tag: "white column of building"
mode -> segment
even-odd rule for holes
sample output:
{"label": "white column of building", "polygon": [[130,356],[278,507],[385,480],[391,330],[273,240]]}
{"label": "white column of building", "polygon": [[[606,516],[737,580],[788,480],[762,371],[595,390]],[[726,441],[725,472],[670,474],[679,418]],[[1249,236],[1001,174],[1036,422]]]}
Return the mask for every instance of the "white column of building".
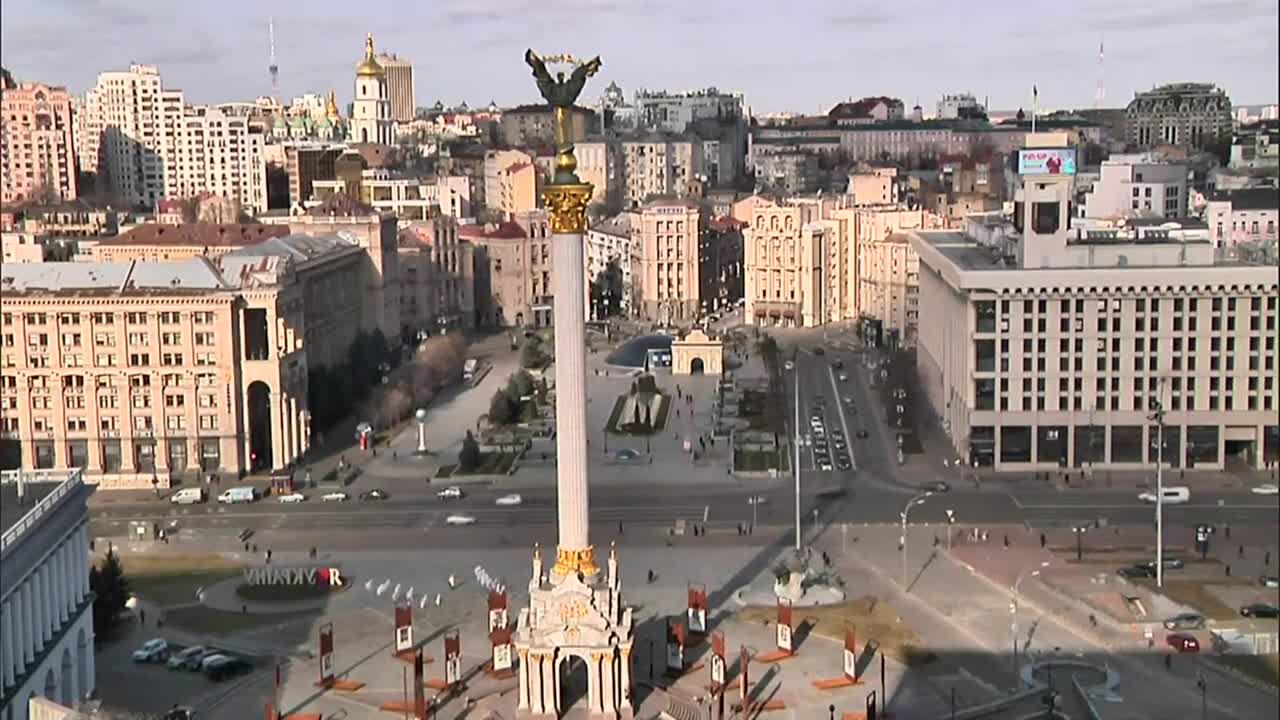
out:
{"label": "white column of building", "polygon": [[52,637],[52,627],[54,610],[51,595],[51,573],[47,558],[37,571],[37,594],[35,601],[40,613],[38,628],[40,643],[42,649],[48,644]]}
{"label": "white column of building", "polygon": [[33,647],[33,651],[37,653],[43,651],[44,645],[45,610],[44,603],[40,601],[44,597],[42,573],[38,570],[31,574],[28,581],[29,589],[29,600],[31,611],[31,627]]}
{"label": "white column of building", "polygon": [[33,602],[33,576],[29,576],[20,586],[21,602],[21,614],[19,618],[19,629],[21,636],[21,643],[22,661],[19,667],[23,669],[34,661],[35,653],[36,618]]}
{"label": "white column of building", "polygon": [[65,597],[63,591],[63,583],[64,575],[62,557],[62,547],[59,545],[54,548],[47,563],[49,570],[50,594],[49,600],[50,612],[50,619],[55,632],[64,618]]}
{"label": "white column of building", "polygon": [[554,303],[556,404],[559,550],[586,550],[589,545],[589,497],[587,471],[587,452],[584,300],[583,295],[583,237],[581,233],[555,233],[552,240],[556,290]]}
{"label": "white column of building", "polygon": [[59,577],[60,599],[59,606],[61,610],[60,617],[60,622],[65,624],[69,620],[72,608],[71,571],[71,544],[69,540],[64,542],[58,548],[59,562]]}
{"label": "white column of building", "polygon": [[14,669],[16,642],[13,626],[13,595],[0,606],[0,693],[4,692],[3,688],[13,683],[15,675]]}
{"label": "white column of building", "polygon": [[82,599],[90,593],[89,581],[89,569],[90,563],[89,546],[89,539],[87,525],[82,525],[79,531],[79,537],[77,544],[80,554],[79,573],[80,589],[76,599],[78,605]]}

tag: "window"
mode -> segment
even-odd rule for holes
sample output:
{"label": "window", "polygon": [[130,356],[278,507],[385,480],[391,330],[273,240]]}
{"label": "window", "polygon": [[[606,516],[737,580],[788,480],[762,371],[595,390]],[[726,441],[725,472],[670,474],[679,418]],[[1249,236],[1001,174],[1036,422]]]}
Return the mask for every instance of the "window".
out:
{"label": "window", "polygon": [[213,332],[196,332],[194,335],[194,344],[198,346],[213,346],[215,343]]}
{"label": "window", "polygon": [[180,320],[180,313],[169,311],[159,313],[159,321],[163,324],[177,324]]}
{"label": "window", "polygon": [[143,324],[147,322],[147,312],[130,312],[126,314],[126,324]]}
{"label": "window", "polygon": [[170,415],[166,417],[166,427],[170,430],[186,430],[186,417],[183,415]]}
{"label": "window", "polygon": [[134,417],[134,429],[138,431],[151,431],[153,428],[152,416],[140,415]]}
{"label": "window", "polygon": [[151,365],[149,353],[130,353],[129,358],[129,365],[133,367],[143,367]]}
{"label": "window", "polygon": [[170,353],[166,352],[161,355],[161,364],[168,367],[181,366],[183,363],[183,357],[182,353]]}
{"label": "window", "polygon": [[129,332],[127,337],[129,345],[149,345],[149,335],[145,332]]}
{"label": "window", "polygon": [[180,345],[182,342],[182,337],[180,332],[163,332],[161,335],[161,341],[162,345]]}
{"label": "window", "polygon": [[200,415],[199,420],[199,427],[203,430],[218,430],[217,415]]}

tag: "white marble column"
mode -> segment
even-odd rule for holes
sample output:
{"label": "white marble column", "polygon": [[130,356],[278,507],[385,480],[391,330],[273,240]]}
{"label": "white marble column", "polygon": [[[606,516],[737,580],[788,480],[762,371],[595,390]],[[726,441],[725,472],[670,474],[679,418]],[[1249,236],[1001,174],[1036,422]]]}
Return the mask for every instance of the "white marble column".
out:
{"label": "white marble column", "polygon": [[28,576],[20,588],[22,612],[20,619],[20,625],[23,661],[19,667],[24,668],[34,661],[36,649],[36,615],[33,600],[33,576]]}
{"label": "white marble column", "polygon": [[53,594],[51,600],[53,607],[53,616],[56,626],[60,626],[66,619],[66,595],[65,584],[67,575],[64,551],[66,545],[59,545],[54,551],[52,555],[51,567],[53,584]]}
{"label": "white marble column", "polygon": [[74,582],[73,570],[74,566],[74,533],[71,539],[65,540],[60,549],[60,554],[62,558],[61,569],[62,603],[62,622],[68,622],[74,610],[74,592],[73,588]]}
{"label": "white marble column", "polygon": [[558,659],[554,654],[549,653],[544,656],[542,689],[543,693],[543,713],[557,713],[559,704],[559,692]]}
{"label": "white marble column", "polygon": [[631,676],[631,663],[630,650],[627,649],[620,652],[619,659],[619,672],[620,678],[619,701],[619,710],[628,710],[631,706],[630,698]]}
{"label": "white marble column", "polygon": [[616,686],[616,657],[611,650],[603,660],[601,677],[602,689],[602,710],[609,713],[613,713],[617,709]]}
{"label": "white marble column", "polygon": [[598,713],[601,709],[600,667],[602,658],[597,653],[593,653],[584,659],[586,667],[586,671],[588,682],[588,707],[592,713]]}
{"label": "white marble column", "polygon": [[47,606],[45,601],[47,596],[44,590],[44,576],[43,569],[39,569],[30,576],[29,601],[31,605],[34,622],[32,626],[33,637],[36,652],[43,651],[45,643],[45,633],[47,626]]}
{"label": "white marble column", "polygon": [[12,597],[0,607],[0,693],[4,687],[12,684],[15,674],[13,667],[15,660],[15,651],[18,639],[14,637],[13,618],[13,601]]}
{"label": "white marble column", "polygon": [[59,615],[57,606],[58,600],[56,577],[56,553],[53,553],[44,565],[42,573],[44,577],[44,595],[41,599],[45,609],[45,644],[52,644],[58,625]]}
{"label": "white marble column", "polygon": [[583,235],[558,233],[552,236],[556,291],[554,300],[557,455],[559,549],[564,550],[585,550],[589,545],[586,402],[585,349],[585,331],[583,297]]}
{"label": "white marble column", "polygon": [[529,656],[527,652],[519,652],[519,670],[518,709],[526,711],[529,707],[529,671],[530,667]]}
{"label": "white marble column", "polygon": [[89,585],[89,568],[91,563],[89,547],[89,536],[87,526],[82,525],[80,531],[80,539],[78,543],[81,555],[80,580],[81,582],[79,595],[77,599],[77,603],[83,600],[89,593],[91,589]]}

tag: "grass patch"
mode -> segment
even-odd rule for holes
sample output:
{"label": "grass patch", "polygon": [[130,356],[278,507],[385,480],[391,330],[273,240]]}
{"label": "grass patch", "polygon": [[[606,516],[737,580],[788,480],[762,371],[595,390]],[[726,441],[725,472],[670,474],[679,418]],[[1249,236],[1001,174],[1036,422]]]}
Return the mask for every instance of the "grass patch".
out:
{"label": "grass patch", "polygon": [[235,595],[245,601],[265,603],[288,603],[328,597],[340,591],[327,585],[314,584],[306,585],[258,585],[242,584],[236,588]]}
{"label": "grass patch", "polygon": [[300,619],[319,616],[319,612],[300,612],[259,614],[230,612],[201,607],[171,609],[165,613],[166,624],[194,633],[202,635],[221,636],[273,626]]}
{"label": "grass patch", "polygon": [[[794,609],[794,617],[799,622],[809,624],[811,633],[843,643],[847,624],[853,624],[859,641],[875,641],[886,655],[912,668],[936,661],[937,656],[925,647],[915,632],[905,625],[891,607],[874,596],[864,596],[855,600],[837,605]],[[754,623],[773,622],[776,618],[776,607],[749,607],[738,612],[735,617],[741,621]]]}
{"label": "grass patch", "polygon": [[507,474],[518,457],[518,453],[500,452],[481,453],[477,466],[471,472],[462,472],[459,465],[455,464],[444,465],[439,468],[435,477],[442,479],[480,475],[492,475]]}
{"label": "grass patch", "polygon": [[195,596],[196,590],[241,574],[244,566],[238,562],[218,555],[206,554],[202,555],[130,555],[121,557],[122,566],[134,593],[161,606],[196,602]]}
{"label": "grass patch", "polygon": [[1133,579],[1129,581],[1141,586],[1150,592],[1162,594],[1175,602],[1194,608],[1207,617],[1219,620],[1231,620],[1239,618],[1238,608],[1228,606],[1209,590],[1210,586],[1218,585],[1252,586],[1254,583],[1242,578],[1238,579],[1224,579],[1207,582],[1203,580],[1177,579],[1171,580],[1166,572],[1163,589],[1156,590],[1154,579],[1148,578]]}
{"label": "grass patch", "polygon": [[789,472],[789,454],[785,450],[773,451],[734,449],[734,470],[738,472],[766,472],[771,469],[777,469],[781,472]]}
{"label": "grass patch", "polygon": [[1248,676],[1272,686],[1280,686],[1280,654],[1273,653],[1265,655],[1247,655],[1225,654],[1215,656],[1214,661],[1218,662]]}

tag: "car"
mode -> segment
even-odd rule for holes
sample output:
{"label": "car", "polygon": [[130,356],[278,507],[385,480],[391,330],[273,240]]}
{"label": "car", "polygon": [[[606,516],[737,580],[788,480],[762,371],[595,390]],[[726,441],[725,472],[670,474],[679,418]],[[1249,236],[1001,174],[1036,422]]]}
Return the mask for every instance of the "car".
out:
{"label": "car", "polygon": [[833,466],[830,460],[824,456],[818,462],[819,467],[823,471],[833,471]]}
{"label": "car", "polygon": [[[1172,486],[1162,488],[1159,496],[1162,504],[1181,504],[1190,501],[1190,493],[1189,488],[1182,486]],[[1146,502],[1153,503],[1157,502],[1157,492],[1148,491],[1139,494],[1138,499]]]}
{"label": "car", "polygon": [[1155,571],[1152,566],[1144,564],[1140,564],[1121,568],[1117,570],[1117,575],[1127,579],[1150,578],[1155,577]]}
{"label": "car", "polygon": [[851,396],[845,395],[847,396],[843,396],[842,400],[845,404],[850,406],[854,405],[854,401]]}
{"label": "car", "polygon": [[385,490],[375,488],[364,491],[359,494],[359,499],[362,501],[376,501],[389,499],[389,495]]}
{"label": "car", "polygon": [[833,432],[832,438],[833,436],[832,444],[836,450],[844,450],[847,448],[847,444],[842,438],[836,437]]}
{"label": "car", "polygon": [[837,438],[844,438],[844,434],[842,430],[838,428],[833,428],[831,432],[832,437]]}
{"label": "car", "polygon": [[765,497],[760,495],[756,495],[747,498],[747,504],[752,505],[763,505],[768,504],[768,499]]}
{"label": "car", "polygon": [[852,465],[850,461],[847,457],[842,456],[837,458],[836,462],[836,466],[839,470],[843,471],[847,471],[852,469]]}
{"label": "car", "polygon": [[321,502],[343,502],[350,499],[350,495],[344,491],[332,491],[321,496]]}
{"label": "car", "polygon": [[278,496],[278,502],[283,503],[297,503],[304,502],[307,498],[305,495],[299,492],[294,492]]}
{"label": "car", "polygon": [[437,493],[437,497],[441,499],[460,499],[464,497],[463,491],[458,486],[451,486],[441,490]]}
{"label": "car", "polygon": [[499,497],[495,501],[495,505],[506,506],[510,506],[521,505],[523,501],[521,494],[510,494]]}
{"label": "car", "polygon": [[206,647],[197,645],[186,648],[170,656],[166,664],[169,669],[199,670],[202,659],[207,655],[213,652]]}
{"label": "car", "polygon": [[793,361],[787,360],[784,364],[785,370],[789,371],[794,370],[795,365]]}
{"label": "car", "polygon": [[640,457],[640,453],[636,450],[628,448],[623,448],[616,451],[614,454],[615,459],[619,461],[626,462],[634,461]]}
{"label": "car", "polygon": [[213,662],[207,662],[202,665],[202,670],[211,681],[217,682],[237,675],[248,674],[253,668],[249,662],[237,657],[226,655],[218,655],[213,658]]}
{"label": "car", "polygon": [[194,709],[188,706],[175,706],[166,711],[161,720],[195,720],[196,716]]}
{"label": "car", "polygon": [[839,370],[843,369],[844,365],[843,361],[839,359],[836,359],[831,362],[832,369]]}
{"label": "car", "polygon": [[943,493],[948,492],[951,488],[948,482],[939,480],[926,484],[926,489],[935,493]]}
{"label": "car", "polygon": [[1195,630],[1204,629],[1206,622],[1205,617],[1199,613],[1187,612],[1170,617],[1163,622],[1163,626],[1169,630]]}
{"label": "car", "polygon": [[[1168,570],[1172,570],[1183,569],[1185,566],[1185,561],[1180,558],[1174,557],[1164,557],[1162,560],[1163,569]],[[1155,561],[1150,561],[1144,564],[1154,569],[1155,567]]]}
{"label": "car", "polygon": [[1184,653],[1198,653],[1200,648],[1199,642],[1193,635],[1182,633],[1172,633],[1166,636],[1166,643],[1177,652]]}
{"label": "car", "polygon": [[1259,584],[1268,588],[1275,588],[1280,587],[1280,577],[1272,575],[1264,575],[1259,577]]}
{"label": "car", "polygon": [[1252,618],[1280,618],[1280,606],[1262,603],[1257,603],[1245,606],[1242,606],[1239,611],[1241,616]]}
{"label": "car", "polygon": [[821,347],[814,347],[811,353],[817,356],[821,356],[825,355],[825,349]]}
{"label": "car", "polygon": [[841,382],[847,382],[849,379],[849,374],[842,372],[838,376],[838,380]]}
{"label": "car", "polygon": [[868,436],[868,432],[864,429],[859,429],[855,434],[858,439],[866,439]]}
{"label": "car", "polygon": [[1265,483],[1251,488],[1250,492],[1254,494],[1263,495],[1275,495],[1280,494],[1280,485],[1272,483]]}
{"label": "car", "polygon": [[451,514],[446,519],[446,524],[451,525],[468,525],[475,524],[476,520],[475,516],[464,514]]}
{"label": "car", "polygon": [[146,663],[153,662],[162,662],[167,660],[169,653],[169,649],[166,641],[159,638],[154,638],[147,641],[140,647],[132,653],[131,657],[134,662]]}

